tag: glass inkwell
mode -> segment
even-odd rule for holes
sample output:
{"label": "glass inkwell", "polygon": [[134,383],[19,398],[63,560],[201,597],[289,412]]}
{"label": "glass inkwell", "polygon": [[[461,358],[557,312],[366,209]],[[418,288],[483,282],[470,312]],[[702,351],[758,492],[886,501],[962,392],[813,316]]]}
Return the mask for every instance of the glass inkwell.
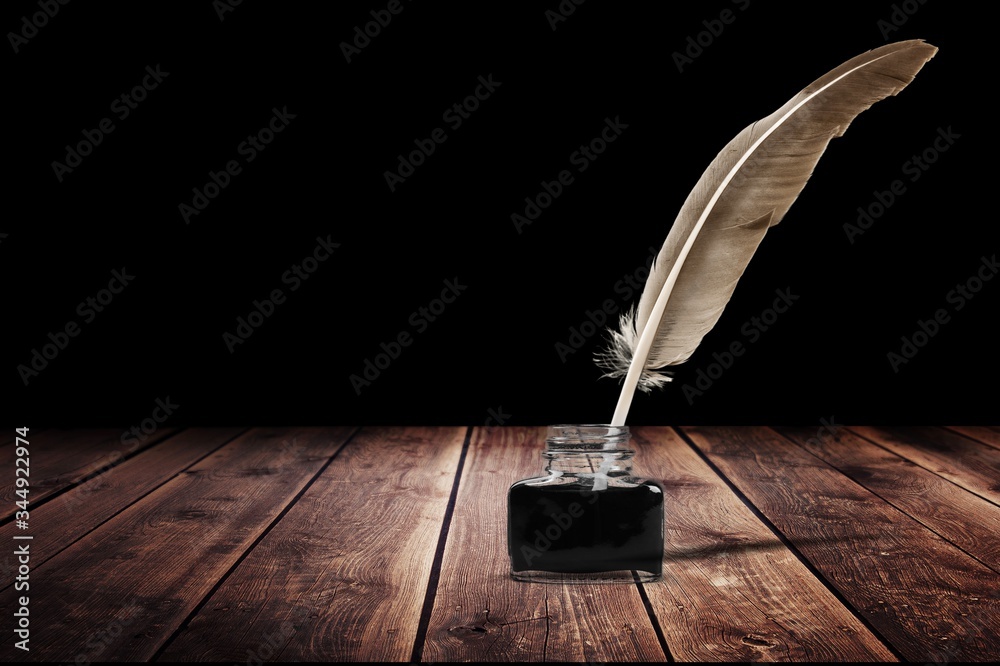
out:
{"label": "glass inkwell", "polygon": [[546,475],[517,481],[510,487],[508,495],[508,546],[512,578],[521,581],[563,583],[651,582],[661,579],[664,539],[663,489],[658,482],[637,477],[632,472],[633,450],[629,449],[630,434],[627,426],[593,425],[550,425],[543,455],[547,460]]}

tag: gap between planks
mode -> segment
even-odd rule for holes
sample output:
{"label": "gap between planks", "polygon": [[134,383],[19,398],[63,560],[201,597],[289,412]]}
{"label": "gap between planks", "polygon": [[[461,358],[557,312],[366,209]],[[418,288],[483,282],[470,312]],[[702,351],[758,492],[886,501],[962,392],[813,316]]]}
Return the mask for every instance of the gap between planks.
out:
{"label": "gap between planks", "polygon": [[[825,461],[819,459],[767,428],[693,429],[687,434],[760,510],[843,595],[853,607],[864,613],[892,645],[908,659],[960,658],[982,659],[996,643],[986,632],[971,640],[970,631],[979,631],[965,616],[996,622],[997,608],[992,605],[994,572],[888,502],[871,502],[873,493]],[[890,433],[901,442],[914,433],[898,428]],[[834,548],[833,541],[845,544]]]}
{"label": "gap between planks", "polygon": [[[31,508],[32,532],[32,567],[37,568],[138,502],[230,442],[246,433],[248,429],[225,428],[186,429],[120,460],[98,473],[90,473],[83,479],[47,497]],[[0,540],[11,540],[16,532],[14,522],[0,525]],[[13,571],[17,562],[9,551],[0,564],[0,570]],[[0,592],[14,584],[12,579],[0,581]],[[193,443],[193,452],[188,446]]]}
{"label": "gap between planks", "polygon": [[463,427],[439,428],[363,428],[306,490],[208,596],[197,612],[189,613],[188,624],[156,657],[168,661],[240,661],[268,640],[268,660],[405,661],[411,656],[434,555],[467,429]]}
{"label": "gap between planks", "polygon": [[[39,594],[38,633],[32,632],[41,659],[63,659],[87,647],[77,656],[93,660],[102,654],[125,660],[147,660],[235,559],[277,511],[281,510],[309,476],[340,448],[348,433],[345,429],[292,429],[304,439],[276,452],[270,449],[280,439],[274,431],[254,430],[233,440],[119,514],[37,568],[38,573],[50,580]],[[91,645],[87,633],[111,622],[124,623],[130,631],[104,636],[104,643]],[[263,476],[271,478],[274,492],[253,481]],[[13,591],[6,590],[0,597],[9,601]],[[108,567],[112,566],[116,575],[108,576]]]}
{"label": "gap between planks", "polygon": [[460,661],[666,661],[670,658],[658,639],[651,619],[634,582],[624,585],[567,585],[517,582],[510,578],[506,539],[506,493],[511,482],[540,474],[545,440],[543,427],[475,428],[463,470],[440,569],[431,616],[419,655],[427,662]]}

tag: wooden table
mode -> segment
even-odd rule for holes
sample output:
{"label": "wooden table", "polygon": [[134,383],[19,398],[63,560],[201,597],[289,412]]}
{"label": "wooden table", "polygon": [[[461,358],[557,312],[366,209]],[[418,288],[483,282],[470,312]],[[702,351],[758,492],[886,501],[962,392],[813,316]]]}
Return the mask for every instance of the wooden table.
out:
{"label": "wooden table", "polygon": [[[633,427],[637,472],[663,481],[666,493],[666,550],[663,581],[651,584],[572,586],[517,583],[507,577],[504,494],[512,481],[541,472],[544,428],[385,427],[161,429],[140,442],[115,431],[44,431],[30,433],[30,519],[26,531],[15,523],[13,434],[2,449],[8,471],[2,490],[2,658],[75,661],[212,660],[255,664],[267,660],[480,661],[997,660],[1000,649],[1000,427],[902,428],[833,426],[820,428],[710,427]],[[29,595],[30,653],[16,649],[12,614]],[[13,589],[18,563],[11,544],[30,544],[30,592]]]}

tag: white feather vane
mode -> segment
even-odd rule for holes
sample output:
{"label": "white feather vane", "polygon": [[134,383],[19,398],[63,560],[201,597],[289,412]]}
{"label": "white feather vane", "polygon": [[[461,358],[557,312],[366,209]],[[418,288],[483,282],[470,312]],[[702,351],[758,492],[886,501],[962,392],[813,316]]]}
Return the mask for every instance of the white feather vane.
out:
{"label": "white feather vane", "polygon": [[595,358],[611,377],[626,377],[611,425],[623,425],[636,388],[647,391],[671,381],[664,369],[685,362],[718,321],[739,280],[768,229],[779,223],[804,187],[831,139],[841,136],[851,122],[874,103],[903,90],[938,49],[920,39],[887,44],[857,56],[818,79],[770,115],[748,126],[726,145],[702,175],[679,212],[653,265],[638,304],[621,317],[618,331],[611,331],[610,347]]}

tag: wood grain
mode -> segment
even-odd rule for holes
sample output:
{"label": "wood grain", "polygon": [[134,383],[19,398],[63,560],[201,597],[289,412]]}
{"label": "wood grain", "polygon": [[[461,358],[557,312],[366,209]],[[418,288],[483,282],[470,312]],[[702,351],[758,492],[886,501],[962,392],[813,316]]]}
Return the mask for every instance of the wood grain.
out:
{"label": "wood grain", "polygon": [[875,427],[866,426],[850,428],[856,433],[996,504],[1000,504],[1000,450],[940,428],[926,427]]}
{"label": "wood grain", "polygon": [[[32,536],[31,565],[36,567],[99,525],[241,432],[241,428],[199,428],[186,430],[72,487],[68,491],[39,504],[32,503],[30,511],[30,532]],[[12,544],[12,536],[23,533],[11,522],[0,527],[0,541]],[[0,564],[0,572],[13,571],[16,561],[9,548]],[[0,591],[13,584],[13,576],[3,575],[0,579]]]}
{"label": "wood grain", "polygon": [[892,653],[813,574],[741,500],[673,429],[662,427],[632,428],[636,450],[636,470],[663,483],[665,492],[666,524],[665,577],[659,582],[644,586],[674,658],[679,661],[719,662],[728,661],[896,661]]}
{"label": "wood grain", "polygon": [[666,660],[636,585],[566,585],[514,582],[509,576],[509,561],[506,549],[506,499],[508,487],[517,479],[540,475],[543,469],[544,428],[505,428],[476,428],[468,453],[446,546],[433,609],[422,654],[422,661],[574,661],[662,661]]}
{"label": "wood grain", "polygon": [[441,528],[467,428],[367,428],[355,437],[233,572],[159,658],[168,661],[182,660],[244,662],[252,655],[263,661],[407,661],[411,655]]}
{"label": "wood grain", "polygon": [[[637,472],[665,483],[667,542],[664,581],[643,585],[542,585],[511,581],[506,550],[506,493],[511,482],[543,472],[544,428],[475,428],[461,464],[465,428],[372,428],[354,435],[349,428],[257,428],[228,441],[237,429],[162,430],[131,452],[116,431],[32,431],[31,659],[67,662],[212,660],[239,663],[300,660],[421,661],[860,661],[864,660],[987,661],[1000,656],[1000,508],[988,496],[997,482],[1000,427],[956,426],[927,428],[851,427],[826,437],[804,428],[684,428],[634,427]],[[0,607],[17,608],[12,557],[0,555]],[[12,631],[0,635],[0,661],[19,660]],[[0,539],[11,543],[17,527],[9,510],[0,527]],[[0,455],[13,459],[12,436]]]}
{"label": "wood grain", "polygon": [[949,426],[948,429],[966,436],[988,445],[996,449],[1000,449],[1000,427],[994,426]]}
{"label": "wood grain", "polygon": [[[254,541],[344,443],[352,429],[344,428],[295,428],[278,431],[259,428],[242,435],[143,498],[31,572],[31,659],[73,661],[148,660]],[[14,608],[15,594],[12,587],[0,593],[0,608]],[[14,653],[12,632],[0,634],[0,653]]]}
{"label": "wood grain", "polygon": [[1000,574],[1000,507],[995,505],[939,476],[846,430],[839,430],[835,436],[819,437],[815,429],[777,428],[779,432],[929,528]]}
{"label": "wood grain", "polygon": [[[36,436],[29,432],[30,491],[29,502],[33,506],[55,493],[77,482],[90,474],[115,464],[131,453],[144,449],[177,432],[176,428],[160,428],[142,441],[132,439],[122,442],[122,430],[73,430],[51,429],[39,432]],[[13,516],[18,509],[14,504],[16,498],[13,472],[3,475],[3,481],[0,485],[0,520],[5,520]],[[10,457],[11,469],[13,465],[15,448],[11,448]]]}
{"label": "wood grain", "polygon": [[1000,653],[1000,641],[994,628],[1000,627],[1000,605],[996,596],[996,573],[837,471],[772,430],[758,427],[685,428],[692,440],[869,623],[908,660],[990,660]]}

